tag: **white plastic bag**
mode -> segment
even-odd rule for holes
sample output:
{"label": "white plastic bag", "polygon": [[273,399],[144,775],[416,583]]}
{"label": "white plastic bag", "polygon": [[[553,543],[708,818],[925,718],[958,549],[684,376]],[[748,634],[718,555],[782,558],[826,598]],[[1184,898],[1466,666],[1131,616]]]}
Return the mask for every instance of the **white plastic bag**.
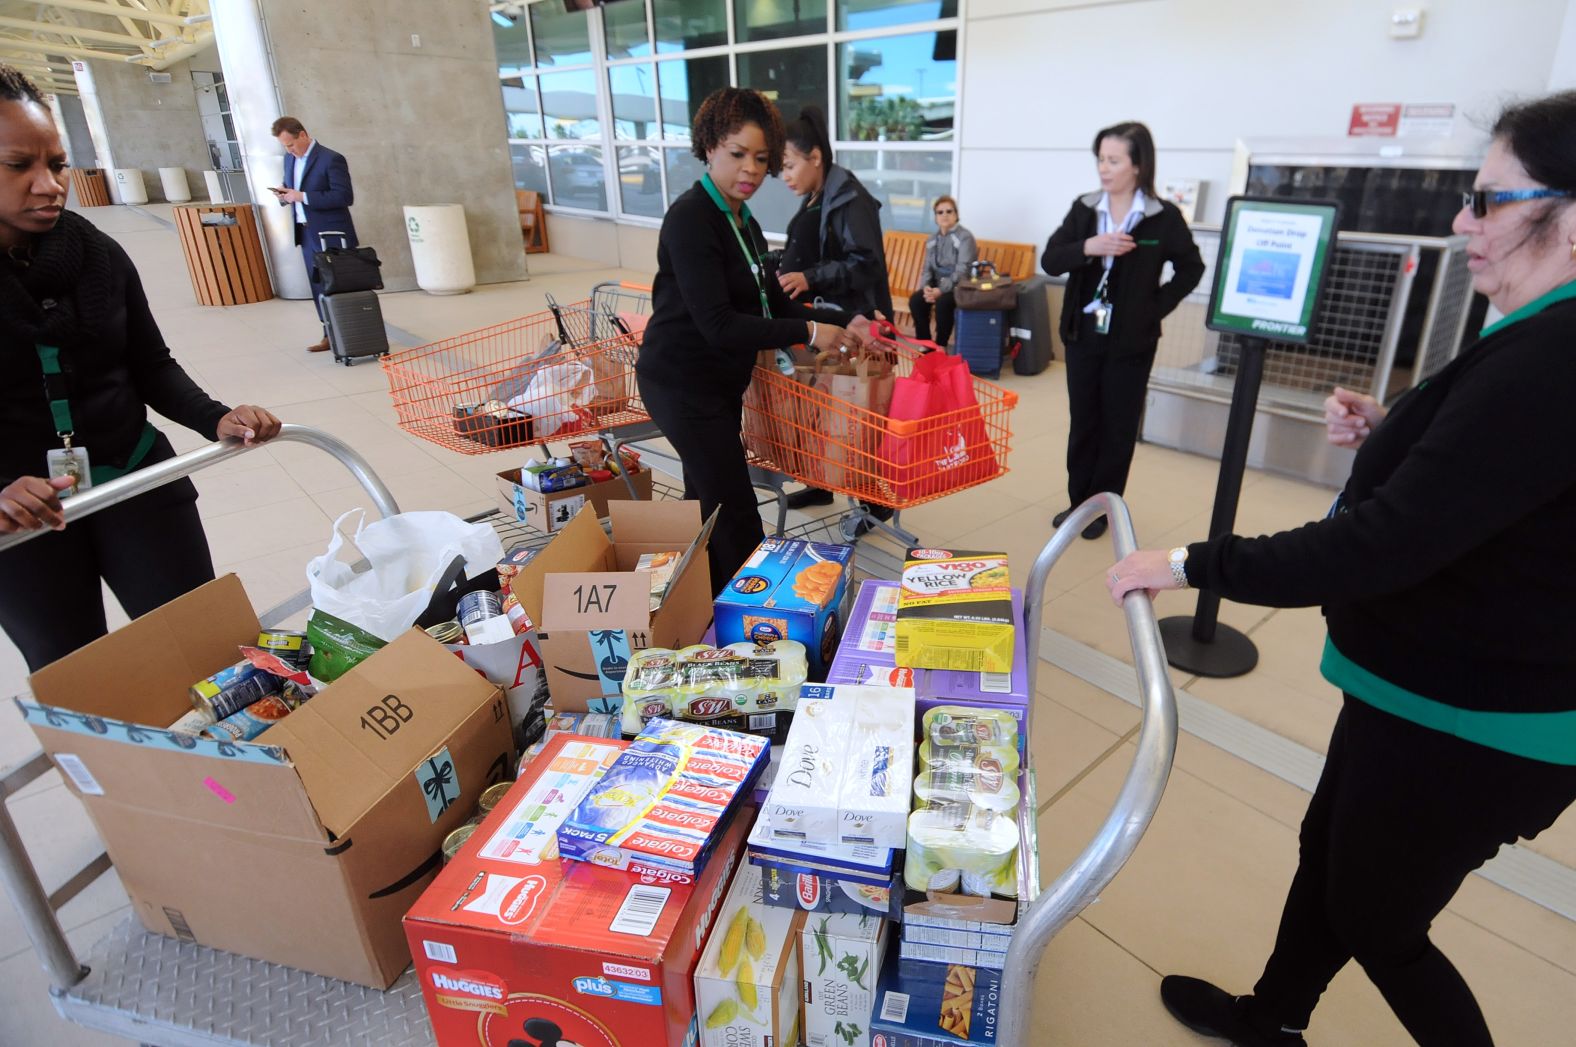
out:
{"label": "white plastic bag", "polygon": [[[436,586],[457,555],[464,558],[468,578],[495,567],[503,552],[500,539],[490,525],[469,523],[451,513],[439,511],[408,512],[367,524],[364,509],[352,509],[336,520],[327,552],[309,562],[307,572],[313,606],[390,642],[409,629],[428,606]],[[358,572],[338,555],[347,543],[367,561],[368,569]],[[361,515],[354,535],[347,539],[340,527],[356,513]]]}
{"label": "white plastic bag", "polygon": [[583,411],[596,397],[595,377],[591,367],[581,360],[567,360],[542,366],[534,375],[525,393],[508,401],[509,409],[532,415],[534,435],[537,440],[546,439],[562,429],[573,427],[580,420]]}

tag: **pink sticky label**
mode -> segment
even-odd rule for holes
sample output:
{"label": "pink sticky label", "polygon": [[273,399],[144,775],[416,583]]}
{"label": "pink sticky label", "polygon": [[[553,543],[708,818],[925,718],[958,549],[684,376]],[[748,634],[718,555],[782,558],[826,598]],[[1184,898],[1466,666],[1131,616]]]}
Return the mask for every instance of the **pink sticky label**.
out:
{"label": "pink sticky label", "polygon": [[211,777],[203,779],[203,784],[220,799],[227,804],[232,805],[237,802],[237,798]]}

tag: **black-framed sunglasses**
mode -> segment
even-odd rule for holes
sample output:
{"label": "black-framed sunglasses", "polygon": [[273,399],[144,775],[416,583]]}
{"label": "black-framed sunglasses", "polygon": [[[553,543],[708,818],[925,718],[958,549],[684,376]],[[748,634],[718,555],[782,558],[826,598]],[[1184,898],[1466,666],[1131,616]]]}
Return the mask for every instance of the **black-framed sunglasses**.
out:
{"label": "black-framed sunglasses", "polygon": [[1487,216],[1490,209],[1502,204],[1537,199],[1570,197],[1571,193],[1565,190],[1546,188],[1507,190],[1473,190],[1463,192],[1463,207],[1469,209],[1475,217],[1481,219]]}
{"label": "black-framed sunglasses", "polygon": [[956,214],[955,210],[951,208],[937,208],[934,213],[938,216],[949,214]]}

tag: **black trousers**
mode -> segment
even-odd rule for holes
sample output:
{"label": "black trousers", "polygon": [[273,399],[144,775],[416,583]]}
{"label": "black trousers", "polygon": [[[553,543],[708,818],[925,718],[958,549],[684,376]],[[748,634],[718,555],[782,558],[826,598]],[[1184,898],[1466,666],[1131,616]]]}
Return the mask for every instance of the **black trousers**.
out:
{"label": "black trousers", "polygon": [[62,531],[46,533],[0,554],[0,626],[21,652],[33,672],[106,634],[107,628],[100,579],[106,582],[129,617],[138,617],[215,578],[212,561],[196,505],[196,490],[185,478],[77,521]]}
{"label": "black trousers", "polygon": [[708,390],[678,389],[640,375],[638,381],[644,405],[680,458],[683,466],[685,499],[699,500],[703,519],[720,510],[708,547],[713,594],[721,591],[764,538],[764,529],[742,442],[742,397]]}
{"label": "black trousers", "polygon": [[[942,294],[934,304],[936,327],[934,341],[945,348],[953,332],[956,308],[953,293],[949,291]],[[933,305],[923,298],[923,289],[911,295],[909,299],[909,310],[914,319],[916,337],[922,340],[931,340],[931,316]]]}
{"label": "black trousers", "polygon": [[309,281],[314,302],[320,321],[326,322],[323,312],[322,301],[322,284],[317,280],[313,256],[320,249],[319,245],[309,242],[305,226],[296,222],[296,241],[299,246]]}
{"label": "black trousers", "polygon": [[1274,950],[1255,989],[1251,1006],[1258,1019],[1302,1029],[1331,978],[1351,959],[1358,961],[1412,1037],[1423,1046],[1475,1047],[1492,1044],[1481,1010],[1461,975],[1429,938],[1429,927],[1468,875],[1494,855],[1502,844],[1538,835],[1576,799],[1576,767],[1539,762],[1482,746],[1396,718],[1347,695],[1329,746],[1327,761],[1301,828],[1299,865],[1286,900]]}
{"label": "black trousers", "polygon": [[1067,344],[1066,362],[1070,419],[1067,458],[1069,504],[1075,507],[1092,495],[1108,491],[1119,494],[1124,492],[1141,422],[1148,378],[1157,347],[1151,343],[1144,352],[1118,354],[1109,340],[1100,335]]}

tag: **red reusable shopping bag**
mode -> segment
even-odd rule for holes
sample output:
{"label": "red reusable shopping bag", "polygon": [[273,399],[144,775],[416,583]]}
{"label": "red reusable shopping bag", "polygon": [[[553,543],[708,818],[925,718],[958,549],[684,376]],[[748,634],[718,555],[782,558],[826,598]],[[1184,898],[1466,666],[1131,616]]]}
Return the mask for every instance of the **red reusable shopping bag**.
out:
{"label": "red reusable shopping bag", "polygon": [[898,500],[907,501],[937,495],[987,479],[997,472],[994,452],[975,393],[974,382],[963,359],[931,351],[915,360],[911,374],[895,379],[890,417],[895,422],[916,422],[913,426],[891,425],[882,447],[884,465]]}

